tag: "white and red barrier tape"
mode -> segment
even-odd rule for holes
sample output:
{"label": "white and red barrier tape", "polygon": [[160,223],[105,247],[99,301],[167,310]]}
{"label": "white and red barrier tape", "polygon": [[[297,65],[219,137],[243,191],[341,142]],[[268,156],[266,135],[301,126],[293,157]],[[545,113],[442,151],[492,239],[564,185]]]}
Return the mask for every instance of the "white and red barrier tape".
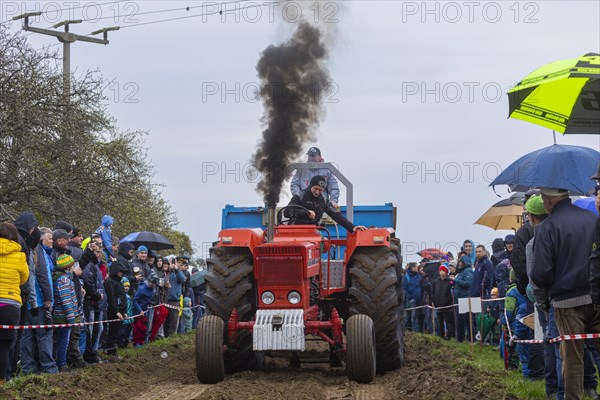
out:
{"label": "white and red barrier tape", "polygon": [[[592,339],[596,339],[600,338],[600,333],[585,334],[581,334],[561,335],[557,337],[548,340],[542,339],[532,339],[528,340],[522,339],[514,339],[512,333],[510,329],[510,323],[507,326],[509,336],[514,343],[533,344],[553,343],[557,343],[562,341],[581,340]],[[504,312],[506,321],[509,321],[505,309]]]}
{"label": "white and red barrier tape", "polygon": [[14,330],[35,329],[62,328],[77,326],[84,326],[104,323],[108,323],[133,319],[137,318],[144,315],[151,309],[159,307],[164,306],[168,308],[180,310],[187,309],[192,309],[200,307],[205,308],[205,307],[201,305],[197,305],[192,307],[179,307],[164,303],[153,306],[149,306],[147,311],[143,311],[142,313],[132,316],[129,316],[122,319],[104,320],[99,321],[59,324],[30,325],[0,325],[0,329]]}
{"label": "white and red barrier tape", "polygon": [[[433,310],[443,309],[448,308],[454,307],[458,307],[458,304],[454,304],[452,305],[441,307],[436,307],[428,305],[416,306],[418,307],[405,308],[405,311],[407,311],[424,308],[429,308]],[[501,301],[505,300],[505,298],[500,298],[496,299],[483,299],[480,301],[484,302],[488,302]]]}
{"label": "white and red barrier tape", "polygon": [[[594,333],[592,334],[581,334],[561,335],[557,337],[547,340],[548,343],[555,343],[563,341],[581,340],[592,339],[600,339],[600,333]],[[546,342],[546,340],[527,340],[515,339],[512,341],[516,343],[533,344],[541,344]]]}

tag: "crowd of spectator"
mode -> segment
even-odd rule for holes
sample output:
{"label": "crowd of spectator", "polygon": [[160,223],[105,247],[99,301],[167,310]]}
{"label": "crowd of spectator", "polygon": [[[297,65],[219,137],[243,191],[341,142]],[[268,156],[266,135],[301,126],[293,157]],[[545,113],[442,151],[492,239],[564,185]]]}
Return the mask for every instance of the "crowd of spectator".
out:
{"label": "crowd of spectator", "polygon": [[[476,245],[470,240],[465,240],[457,257],[449,253],[438,260],[424,259],[419,263],[408,263],[404,277],[405,305],[407,310],[406,327],[416,332],[436,334],[448,340],[469,341],[496,346],[508,369],[520,370],[524,378],[531,380],[545,380],[547,397],[553,399],[600,398],[597,392],[600,357],[597,339],[585,337],[580,340],[562,340],[560,335],[600,334],[600,222],[593,213],[573,205],[567,191],[553,188],[544,188],[539,191],[528,191],[524,208],[526,221],[516,234],[493,240],[491,253],[482,245]],[[463,298],[477,298],[481,305],[481,312],[466,312],[458,305]],[[543,339],[535,339],[534,330],[535,321],[542,328]],[[600,207],[600,195],[596,189],[596,204]]]}
{"label": "crowd of spectator", "polygon": [[118,349],[130,346],[139,347],[149,342],[193,329],[202,315],[204,285],[200,279],[192,279],[193,274],[201,272],[196,268],[190,269],[188,256],[162,257],[143,245],[135,246],[129,242],[120,243],[112,232],[113,218],[107,215],[97,230],[85,238],[77,228],[64,221],[57,221],[53,229],[40,227],[33,213],[25,212],[17,217],[13,223],[0,223],[0,325],[16,326],[21,325],[44,327],[23,329],[0,329],[0,382],[16,376],[37,373],[56,373],[103,362],[110,357],[99,357],[102,351],[108,356],[117,355]]}

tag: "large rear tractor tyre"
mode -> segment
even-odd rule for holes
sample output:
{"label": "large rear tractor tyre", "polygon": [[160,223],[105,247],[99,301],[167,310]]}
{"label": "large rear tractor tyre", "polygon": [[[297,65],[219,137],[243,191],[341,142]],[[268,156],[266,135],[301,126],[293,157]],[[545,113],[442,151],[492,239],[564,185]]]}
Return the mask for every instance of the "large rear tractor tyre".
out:
{"label": "large rear tractor tyre", "polygon": [[399,260],[398,254],[399,248],[393,243],[389,246],[375,247],[361,247],[356,249],[350,261],[350,267],[351,285],[349,291],[352,302],[349,315],[365,314],[371,317],[375,328],[377,364],[377,371],[381,373],[399,368],[404,365],[404,348],[403,329],[401,322],[403,315],[403,304],[399,302],[397,265]]}
{"label": "large rear tractor tyre", "polygon": [[346,327],[346,338],[347,342],[346,361],[346,371],[349,379],[361,383],[371,383],[375,377],[376,371],[376,355],[375,334],[372,320],[368,315],[352,315],[348,320]]}
{"label": "large rear tractor tyre", "polygon": [[398,262],[395,267],[397,279],[396,287],[396,291],[398,299],[398,305],[397,310],[399,326],[401,331],[399,345],[400,343],[400,355],[398,368],[405,366],[405,343],[404,336],[406,315],[405,306],[405,295],[403,285],[404,274],[403,261],[401,250],[401,243],[399,238],[390,238],[391,246],[397,248],[397,258]]}
{"label": "large rear tractor tyre", "polygon": [[[252,254],[248,248],[231,248],[221,247],[211,249],[211,257],[207,259],[208,274],[204,277],[207,283],[207,291],[205,295],[205,303],[207,307],[207,316],[219,316],[226,325],[233,309],[237,309],[240,322],[252,320],[255,310]],[[254,354],[252,348],[252,333],[247,331],[238,331],[236,347],[229,346],[224,355],[225,372],[231,373],[255,367]],[[223,336],[221,344],[225,343],[225,336]]]}
{"label": "large rear tractor tyre", "polygon": [[195,343],[196,369],[198,379],[201,383],[210,384],[218,383],[224,379],[225,372],[224,365],[223,345],[224,323],[220,317],[212,315],[208,315],[201,319],[197,328]]}

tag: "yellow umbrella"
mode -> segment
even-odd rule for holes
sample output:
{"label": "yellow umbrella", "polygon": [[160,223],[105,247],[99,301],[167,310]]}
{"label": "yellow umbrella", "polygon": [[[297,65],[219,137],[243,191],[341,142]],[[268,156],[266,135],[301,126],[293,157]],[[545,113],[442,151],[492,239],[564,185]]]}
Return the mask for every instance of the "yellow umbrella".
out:
{"label": "yellow umbrella", "polygon": [[507,199],[500,202],[489,208],[475,223],[481,225],[489,227],[495,230],[517,230],[521,227],[523,220],[523,207],[519,205],[510,204],[510,200]]}

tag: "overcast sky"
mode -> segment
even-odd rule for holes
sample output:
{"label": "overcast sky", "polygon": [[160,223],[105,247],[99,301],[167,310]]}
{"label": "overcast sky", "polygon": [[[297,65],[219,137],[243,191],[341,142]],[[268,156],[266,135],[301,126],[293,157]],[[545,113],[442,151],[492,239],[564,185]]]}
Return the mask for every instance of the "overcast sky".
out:
{"label": "overcast sky", "polygon": [[[106,19],[71,26],[71,32],[86,34],[103,27],[118,25],[129,28],[110,33],[108,46],[80,42],[71,46],[72,68],[78,74],[87,69],[98,69],[114,83],[104,93],[110,97],[109,110],[121,129],[148,130],[147,145],[157,172],[155,181],[166,184],[163,194],[177,213],[180,229],[188,233],[203,251],[218,235],[223,205],[250,206],[261,205],[262,196],[255,192],[255,183],[243,177],[261,134],[262,105],[252,94],[258,83],[255,67],[263,48],[288,39],[296,25],[297,4],[303,4],[303,16],[312,21],[316,13],[336,35],[329,62],[332,83],[325,97],[326,114],[316,142],[326,160],[335,163],[354,184],[356,204],[380,204],[391,202],[398,207],[397,229],[408,260],[416,260],[415,249],[440,245],[448,247],[467,238],[485,244],[508,233],[472,224],[498,197],[487,184],[507,165],[523,154],[553,143],[551,130],[508,118],[507,90],[527,74],[548,62],[600,51],[600,1],[461,2],[345,1],[342,6],[333,2],[289,2],[260,7],[251,2],[229,3],[223,15],[215,14],[215,2],[129,1],[100,5],[108,2],[1,2],[2,22],[22,12],[45,11],[32,25],[46,28],[63,19]],[[558,143],[588,146],[600,150],[600,136],[558,135]],[[56,43],[54,38],[35,34],[28,37],[35,48]],[[197,14],[204,16],[146,25],[131,25]],[[148,14],[141,13],[177,8],[181,10]],[[505,196],[507,190],[499,187],[496,192]]]}

